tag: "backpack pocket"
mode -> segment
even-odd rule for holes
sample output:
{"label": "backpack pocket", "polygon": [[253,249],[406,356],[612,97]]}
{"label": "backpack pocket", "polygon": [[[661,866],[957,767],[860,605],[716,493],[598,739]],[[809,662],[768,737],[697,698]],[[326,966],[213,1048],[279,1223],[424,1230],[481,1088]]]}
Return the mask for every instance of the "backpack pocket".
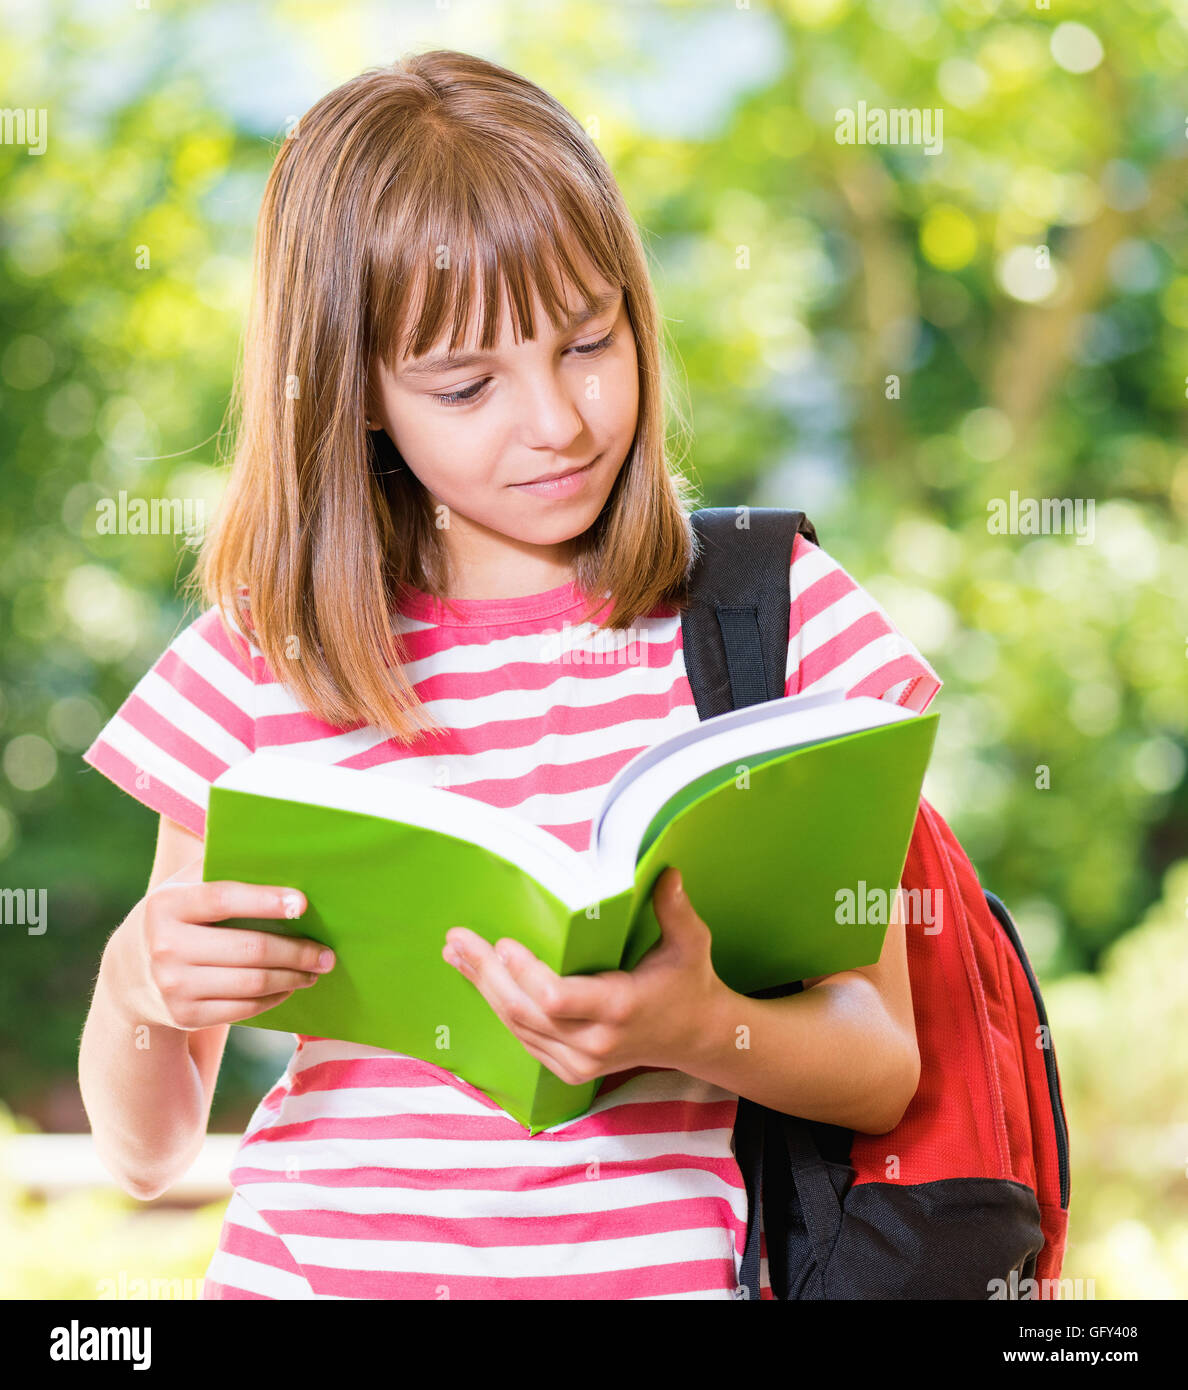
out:
{"label": "backpack pocket", "polygon": [[[880,1181],[855,1183],[855,1169],[839,1157],[842,1130],[784,1115],[781,1123],[768,1126],[763,1205],[765,1228],[781,1237],[768,1245],[787,1253],[780,1267],[769,1268],[772,1292],[777,1299],[813,1301],[847,1299],[914,1300],[1016,1298],[1022,1281],[1032,1279],[1045,1238],[1035,1192],[1025,1184],[1000,1178],[968,1177],[907,1184]],[[782,1144],[788,1152],[782,1163],[775,1146]]]}

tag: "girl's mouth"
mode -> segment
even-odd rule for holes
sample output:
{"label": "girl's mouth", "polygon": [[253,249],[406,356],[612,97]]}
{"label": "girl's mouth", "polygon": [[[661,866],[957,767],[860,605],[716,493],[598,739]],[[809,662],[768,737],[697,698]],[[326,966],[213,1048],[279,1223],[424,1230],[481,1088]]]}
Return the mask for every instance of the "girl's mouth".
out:
{"label": "girl's mouth", "polygon": [[513,484],[513,488],[549,498],[562,498],[576,494],[585,486],[593,469],[602,455],[598,455],[591,463],[576,471],[557,478],[544,481],[518,484]]}

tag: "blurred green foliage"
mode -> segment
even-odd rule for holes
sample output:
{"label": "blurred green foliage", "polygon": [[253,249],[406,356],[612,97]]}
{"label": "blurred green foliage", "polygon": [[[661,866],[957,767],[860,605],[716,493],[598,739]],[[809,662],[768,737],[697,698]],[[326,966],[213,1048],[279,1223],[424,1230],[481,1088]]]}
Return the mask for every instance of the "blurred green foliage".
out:
{"label": "blurred green foliage", "polygon": [[[177,587],[193,556],[176,536],[99,535],[95,503],[114,496],[218,498],[217,448],[246,301],[253,222],[269,164],[289,122],[333,84],[418,46],[472,48],[533,77],[567,105],[599,141],[648,243],[693,443],[685,460],[709,503],[803,506],[827,548],[879,599],[945,678],[937,752],[924,792],[953,824],[987,884],[1012,907],[1052,1005],[1061,1066],[1093,1056],[1092,1071],[1073,1079],[1073,1170],[1092,1174],[1094,1237],[1077,1237],[1086,1260],[1105,1260],[1119,1212],[1160,1249],[1167,1280],[1185,1288],[1183,1156],[1162,1151],[1185,1090],[1149,1084],[1187,1032],[1172,999],[1185,892],[1156,909],[1164,928],[1135,927],[1188,847],[1188,582],[1185,384],[1188,379],[1188,150],[1183,102],[1188,16],[1155,0],[1035,9],[1019,0],[781,0],[750,7],[488,4],[477,30],[443,10],[429,35],[407,4],[323,8],[295,1],[251,8],[16,7],[0,38],[7,104],[49,113],[47,152],[0,143],[1,402],[7,443],[0,464],[0,875],[7,886],[47,886],[51,929],[37,937],[6,927],[0,986],[0,1090],[17,1112],[72,1129],[81,1123],[74,1078],[79,1036],[103,940],[145,890],[157,818],[82,764],[78,755],[185,621]],[[835,113],[859,105],[944,110],[943,149],[837,142]],[[987,509],[1010,495],[1093,500],[1093,538],[991,534]],[[240,1127],[280,1065],[231,1045],[216,1098],[215,1128]],[[1104,1157],[1125,1112],[1142,1099],[1147,1163]],[[1072,1039],[1088,1017],[1107,1030],[1097,1051]],[[1158,945],[1169,973],[1137,964]],[[1161,1017],[1161,1036],[1134,1030]]]}
{"label": "blurred green foliage", "polygon": [[1188,1092],[1188,1048],[1184,1047],[1183,985],[1188,976],[1188,933],[1183,925],[1188,894],[1188,858],[1168,872],[1162,896],[1138,926],[1106,950],[1098,973],[1065,976],[1048,987],[1046,995],[1073,1145],[1069,1243],[1063,1277],[1093,1279],[1096,1298],[1183,1298],[1188,1290],[1188,1123],[1183,1101]]}

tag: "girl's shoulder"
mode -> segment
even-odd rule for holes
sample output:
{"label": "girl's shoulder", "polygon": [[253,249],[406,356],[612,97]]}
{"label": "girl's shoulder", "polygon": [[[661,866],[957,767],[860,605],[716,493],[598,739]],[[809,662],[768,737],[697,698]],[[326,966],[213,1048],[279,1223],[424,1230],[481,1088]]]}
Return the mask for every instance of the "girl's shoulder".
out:
{"label": "girl's shoulder", "polygon": [[785,695],[839,689],[848,697],[865,696],[887,700],[923,713],[944,683],[915,643],[899,629],[884,606],[837,560],[821,546],[799,533],[795,538],[790,559],[790,620]]}
{"label": "girl's shoulder", "polygon": [[212,605],[190,620],[166,645],[83,754],[83,760],[143,804],[176,821],[198,836],[204,835],[209,786],[223,771],[255,750],[258,669],[262,658],[250,637],[247,622]]}

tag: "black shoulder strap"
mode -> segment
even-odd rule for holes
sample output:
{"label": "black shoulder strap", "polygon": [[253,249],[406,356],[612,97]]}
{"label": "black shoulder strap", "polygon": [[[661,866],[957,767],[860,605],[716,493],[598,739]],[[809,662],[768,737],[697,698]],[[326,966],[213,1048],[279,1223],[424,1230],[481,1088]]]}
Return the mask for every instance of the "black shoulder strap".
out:
{"label": "black shoulder strap", "polygon": [[689,600],[682,612],[683,648],[687,674],[700,719],[783,695],[790,613],[789,564],[796,532],[816,543],[815,529],[802,512],[781,508],[706,508],[693,512],[691,518],[700,547],[689,587]]}
{"label": "black shoulder strap", "polygon": [[[789,567],[795,537],[798,531],[817,544],[816,530],[801,511],[769,508],[709,508],[695,511],[691,518],[700,547],[689,586],[689,600],[681,615],[686,670],[700,719],[783,695],[790,619]],[[787,1238],[777,1204],[763,1188],[765,1150],[773,1141],[766,1108],[740,1097],[733,1136],[736,1158],[745,1181],[748,1200],[748,1226],[740,1276],[742,1297],[759,1299],[759,1201],[771,1212],[768,1235],[769,1267],[776,1298],[787,1298],[783,1243]],[[778,1184],[784,1179],[782,1155],[768,1156],[769,1180]]]}

